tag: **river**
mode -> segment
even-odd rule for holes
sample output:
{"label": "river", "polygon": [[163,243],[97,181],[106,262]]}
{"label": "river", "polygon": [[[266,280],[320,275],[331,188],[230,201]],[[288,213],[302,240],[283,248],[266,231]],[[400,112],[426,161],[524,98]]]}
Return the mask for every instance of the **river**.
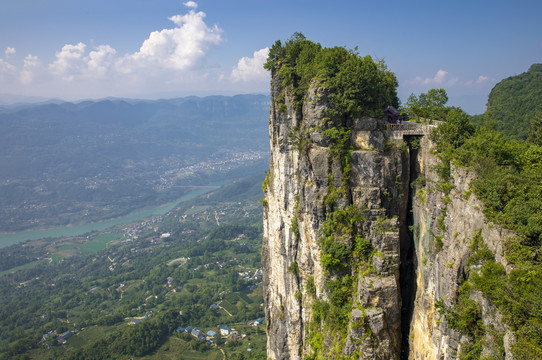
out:
{"label": "river", "polygon": [[196,188],[175,201],[155,207],[131,213],[127,215],[113,219],[94,223],[72,226],[35,230],[29,230],[12,233],[0,233],[0,248],[23,242],[29,240],[36,240],[44,238],[54,238],[76,236],[85,234],[94,231],[101,231],[120,224],[133,222],[157,215],[164,215],[180,203],[192,199],[196,197],[228,183],[228,181],[213,183],[204,187]]}

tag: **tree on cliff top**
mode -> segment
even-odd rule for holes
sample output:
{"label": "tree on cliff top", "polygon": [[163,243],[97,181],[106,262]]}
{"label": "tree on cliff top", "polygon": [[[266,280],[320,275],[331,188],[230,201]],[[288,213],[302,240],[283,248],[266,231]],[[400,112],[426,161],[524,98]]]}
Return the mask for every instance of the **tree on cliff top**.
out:
{"label": "tree on cliff top", "polygon": [[369,56],[362,57],[357,53],[357,49],[349,50],[343,47],[322,48],[320,44],[307,40],[303,34],[296,33],[283,45],[280,40],[271,47],[267,61],[263,67],[271,72],[272,77],[279,76],[284,88],[291,86],[295,97],[297,111],[302,111],[303,99],[311,83],[315,80],[319,80],[321,85],[331,90],[329,97],[331,105],[328,116],[343,119],[367,115],[375,117],[381,117],[385,108],[390,105],[398,108],[399,102],[396,91],[398,84],[395,74],[388,70],[383,61],[375,61]]}
{"label": "tree on cliff top", "polygon": [[411,119],[415,118],[419,119],[444,120],[449,109],[446,105],[448,98],[446,91],[442,88],[438,89],[431,89],[426,93],[422,93],[418,96],[412,94],[408,97],[407,101],[403,107]]}

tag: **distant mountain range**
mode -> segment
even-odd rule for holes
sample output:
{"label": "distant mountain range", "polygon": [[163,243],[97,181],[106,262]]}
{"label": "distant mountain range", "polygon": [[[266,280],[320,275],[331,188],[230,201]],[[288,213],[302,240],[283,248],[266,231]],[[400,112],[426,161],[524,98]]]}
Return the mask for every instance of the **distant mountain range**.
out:
{"label": "distant mountain range", "polygon": [[15,106],[35,104],[39,103],[54,102],[63,102],[62,100],[56,99],[47,98],[38,96],[26,96],[10,94],[0,94],[0,106],[9,106],[7,107]]}
{"label": "distant mountain range", "polygon": [[188,185],[200,185],[206,182],[260,172],[266,168],[269,150],[268,131],[269,97],[264,95],[240,95],[234,96],[189,97],[166,100],[107,99],[98,101],[62,102],[0,106],[0,232],[94,221],[121,215],[143,207],[168,202],[181,195]]}

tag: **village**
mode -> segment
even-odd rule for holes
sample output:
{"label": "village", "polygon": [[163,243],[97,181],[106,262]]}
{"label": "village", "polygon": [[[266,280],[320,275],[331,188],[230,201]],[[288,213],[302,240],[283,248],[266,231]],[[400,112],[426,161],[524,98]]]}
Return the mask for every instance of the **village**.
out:
{"label": "village", "polygon": [[[176,329],[177,332],[182,333],[189,334],[200,341],[204,341],[214,346],[217,338],[221,339],[216,343],[219,345],[218,342],[239,341],[245,338],[247,334],[241,334],[236,330],[226,325],[217,325],[216,327],[205,332],[196,328],[189,326],[184,327],[180,326]],[[264,322],[264,318],[261,317],[253,321],[249,322],[248,326],[249,325],[256,327],[260,325]]]}
{"label": "village", "polygon": [[[171,342],[186,352],[208,351],[212,354],[250,352],[251,356],[262,352],[265,346],[265,324],[262,291],[263,270],[260,264],[261,231],[255,224],[261,216],[261,205],[255,200],[250,202],[243,199],[231,201],[229,197],[218,197],[218,202],[211,192],[192,201],[188,201],[169,213],[79,237],[56,240],[41,249],[47,253],[44,271],[19,281],[16,289],[35,290],[50,295],[54,300],[39,313],[33,315],[34,321],[43,325],[34,338],[40,344],[34,352],[60,353],[76,351],[81,348],[92,350],[91,344],[106,333],[135,335],[161,332],[163,324],[170,322],[173,326],[168,328],[166,346]],[[69,283],[73,293],[69,296],[58,295],[59,285]],[[81,263],[80,270],[71,265]],[[262,188],[258,182],[256,189]]]}

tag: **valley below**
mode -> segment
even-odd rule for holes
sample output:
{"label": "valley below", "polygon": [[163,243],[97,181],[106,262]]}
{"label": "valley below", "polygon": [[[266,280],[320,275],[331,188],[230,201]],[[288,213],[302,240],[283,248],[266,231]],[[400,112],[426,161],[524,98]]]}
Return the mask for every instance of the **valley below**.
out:
{"label": "valley below", "polygon": [[247,95],[231,97],[186,98],[160,101],[108,100],[93,102],[47,104],[0,108],[0,126],[3,130],[0,136],[0,166],[3,170],[0,176],[0,233],[63,226],[80,225],[120,217],[145,208],[164,204],[181,197],[194,186],[246,176],[265,171],[268,161],[268,143],[265,119],[268,115],[268,100],[266,96]]}
{"label": "valley below", "polygon": [[189,359],[265,359],[266,340],[261,281],[262,277],[261,260],[262,207],[260,203],[263,174],[240,180],[186,200],[167,213],[78,236],[31,241],[0,249],[0,291],[4,305],[1,314],[0,359],[10,359],[22,356],[37,359],[126,358],[143,359],[170,359],[181,357]]}

